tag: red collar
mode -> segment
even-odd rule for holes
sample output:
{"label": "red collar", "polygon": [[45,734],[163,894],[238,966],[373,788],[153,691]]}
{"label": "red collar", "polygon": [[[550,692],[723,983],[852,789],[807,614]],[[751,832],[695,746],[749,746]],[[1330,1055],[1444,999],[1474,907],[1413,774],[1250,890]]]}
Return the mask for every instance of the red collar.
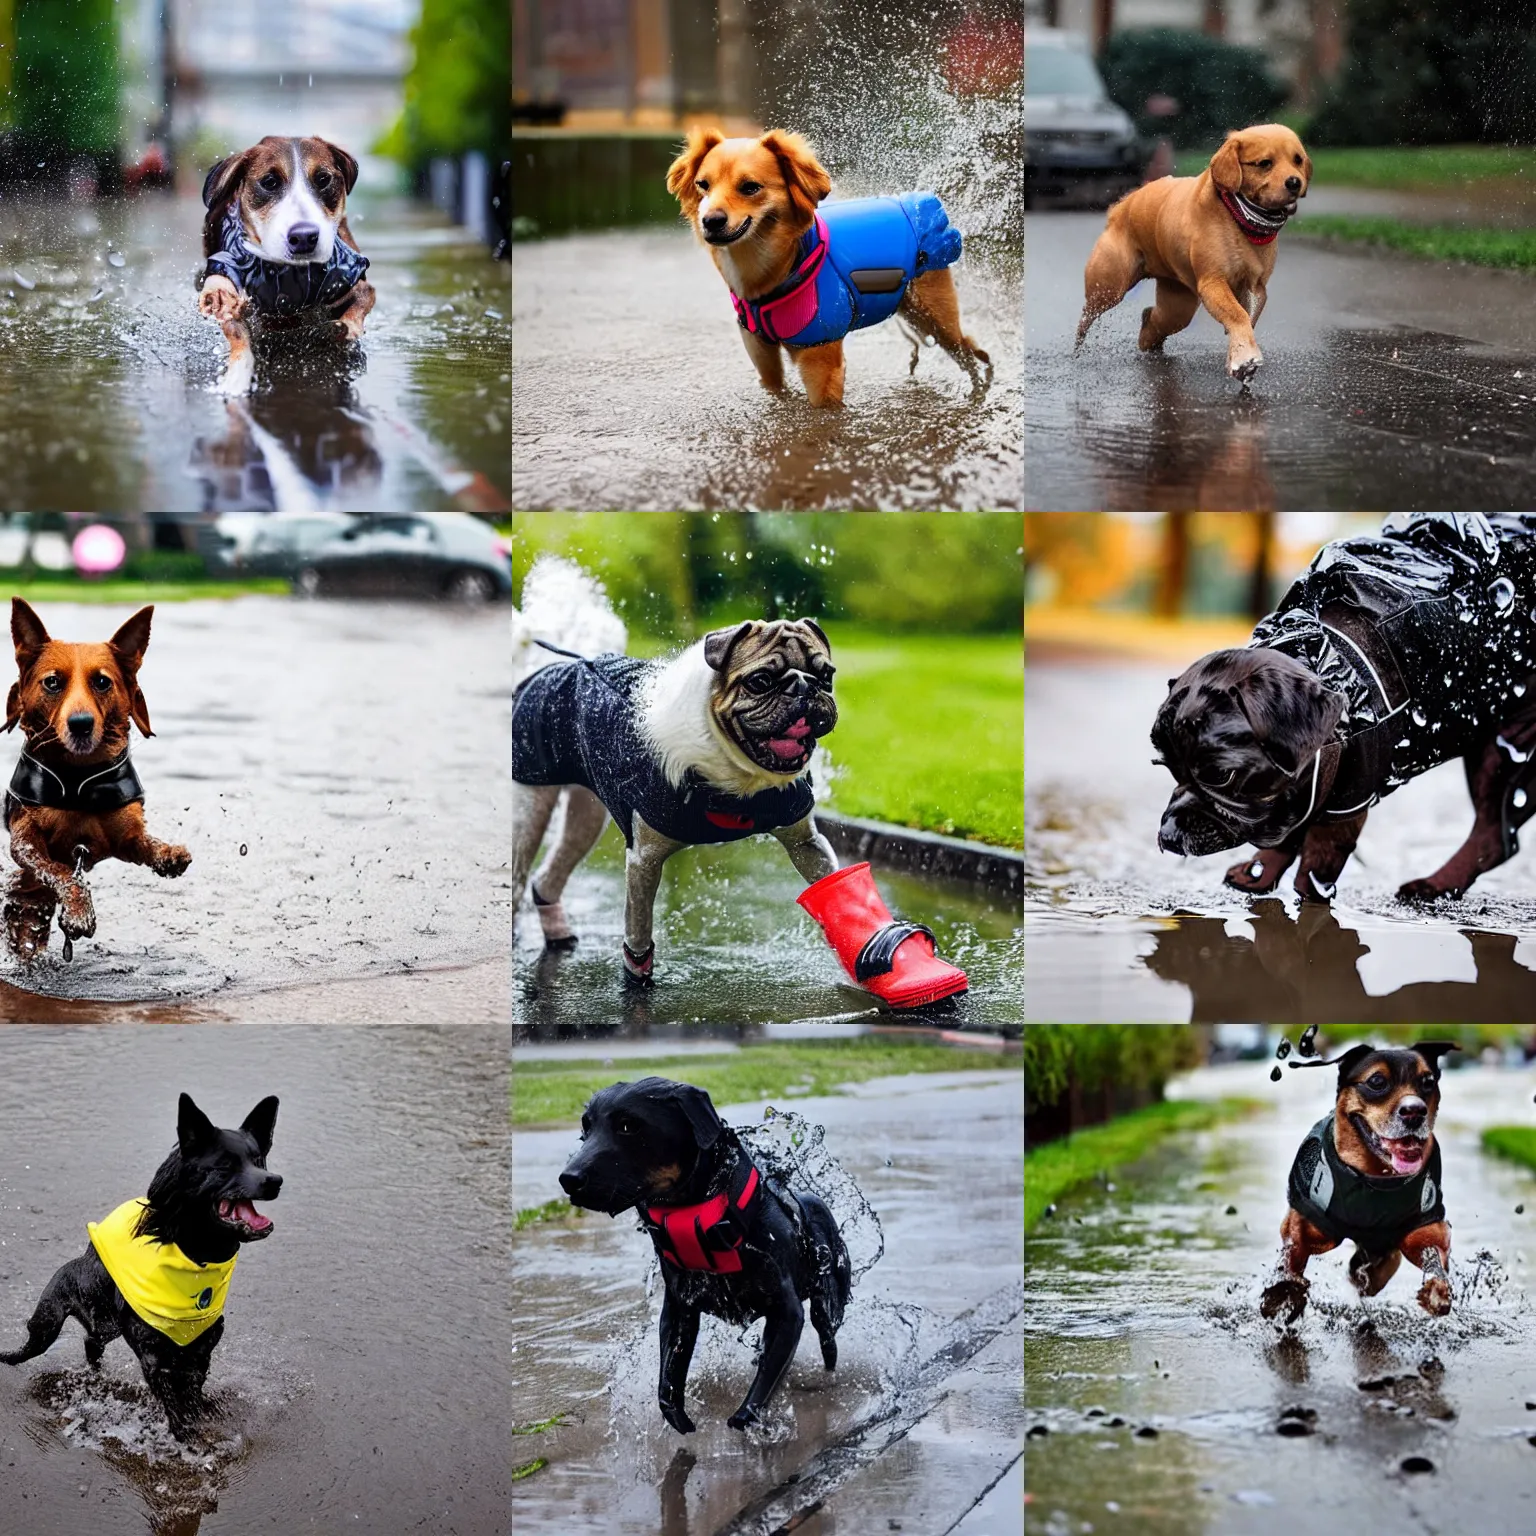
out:
{"label": "red collar", "polygon": [[676,1268],[717,1273],[739,1273],[742,1268],[741,1249],[745,1234],[736,1212],[746,1212],[760,1191],[759,1171],[743,1151],[728,1190],[690,1206],[652,1206],[642,1208],[642,1219],[663,1261]]}
{"label": "red collar", "polygon": [[1247,240],[1256,247],[1273,243],[1284,224],[1284,217],[1278,222],[1262,222],[1262,211],[1219,186],[1215,186],[1217,195]]}

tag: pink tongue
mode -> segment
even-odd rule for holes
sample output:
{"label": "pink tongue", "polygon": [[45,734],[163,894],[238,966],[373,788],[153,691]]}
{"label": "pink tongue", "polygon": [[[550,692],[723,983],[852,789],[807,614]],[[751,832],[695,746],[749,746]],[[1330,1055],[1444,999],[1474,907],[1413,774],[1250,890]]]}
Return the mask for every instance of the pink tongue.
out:
{"label": "pink tongue", "polygon": [[256,1211],[253,1205],[246,1200],[234,1204],[231,1211],[232,1218],[240,1221],[254,1231],[264,1231],[272,1225],[271,1221]]}
{"label": "pink tongue", "polygon": [[1395,1171],[1401,1174],[1409,1174],[1417,1172],[1423,1162],[1423,1147],[1410,1147],[1397,1143],[1387,1143],[1387,1149]]}
{"label": "pink tongue", "polygon": [[804,754],[804,749],[801,743],[797,740],[786,738],[775,738],[768,741],[769,748],[779,758],[790,760],[798,758]]}

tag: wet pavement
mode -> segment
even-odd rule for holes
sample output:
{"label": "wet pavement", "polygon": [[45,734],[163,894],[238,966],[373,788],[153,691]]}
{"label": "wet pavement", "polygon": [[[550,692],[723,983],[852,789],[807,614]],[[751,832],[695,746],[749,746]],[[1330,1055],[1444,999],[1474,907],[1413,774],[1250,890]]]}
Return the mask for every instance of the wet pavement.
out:
{"label": "wet pavement", "polygon": [[157,194],[84,203],[8,197],[0,208],[0,503],[13,508],[124,511],[495,509],[506,504],[510,476],[509,271],[465,232],[413,201],[362,194],[349,202],[349,221],[379,296],[359,352],[293,337],[274,339],[253,396],[231,402],[211,391],[228,350],[216,325],[197,314],[194,276],[201,268],[201,202]]}
{"label": "wet pavement", "polygon": [[[1169,1144],[1108,1180],[1068,1194],[1028,1238],[1026,1272],[1027,1530],[1033,1536],[1125,1530],[1153,1536],[1250,1536],[1306,1530],[1329,1536],[1370,1526],[1415,1533],[1524,1531],[1531,1526],[1535,1379],[1531,1363],[1530,1242],[1536,1182],[1527,1170],[1481,1156],[1476,1133],[1488,1123],[1529,1124],[1536,1070],[1448,1070],[1437,1125],[1453,1239],[1451,1278],[1457,1301],[1447,1319],[1430,1319],[1414,1302],[1419,1273],[1406,1264],[1378,1297],[1363,1302],[1348,1283],[1341,1249],[1311,1262],[1309,1309],[1290,1334],[1259,1318],[1256,1304],[1278,1248],[1285,1175],[1298,1143],[1330,1102],[1324,1074],[1293,1074],[1271,1086],[1266,1063],[1204,1070],[1172,1091],[1185,1096],[1245,1095],[1270,1101],[1273,1111]],[[1290,1408],[1313,1414],[1303,1433],[1278,1428]]]}
{"label": "wet pavement", "polygon": [[[163,880],[143,868],[108,861],[88,876],[98,915],[97,936],[75,943],[73,961],[63,961],[56,927],[48,955],[28,966],[0,958],[0,1020],[120,1018],[130,1003],[141,1018],[393,1017],[400,1007],[431,1016],[434,993],[477,1019],[506,1021],[507,977],[510,662],[504,613],[427,604],[370,604],[250,597],[160,605],[141,677],[156,735],[132,741],[152,834],[187,844],[194,861],[181,879]],[[67,640],[104,637],[128,614],[113,607],[42,604],[39,611],[51,633]],[[441,986],[414,973],[441,972]]]}
{"label": "wet pavement", "polygon": [[348,1530],[494,1536],[507,1530],[506,1354],[486,1343],[509,1338],[513,1324],[506,1283],[505,1025],[441,1023],[319,1029],[303,1026],[7,1028],[0,1090],[0,1336],[16,1339],[49,1274],[86,1248],[85,1224],[142,1190],[175,1139],[176,1093],[187,1089],[218,1124],[236,1123],[268,1092],[282,1099],[270,1164],[286,1181],[270,1211],[276,1230],[240,1257],[208,1386],[221,1414],[185,1452],[172,1441],[125,1344],[110,1344],[99,1374],[84,1366],[81,1330],[71,1322],[48,1354],[19,1368],[0,1366],[0,1467],[5,1468],[6,1528],[40,1536],[184,1535]]}
{"label": "wet pavement", "polygon": [[[661,1299],[652,1247],[631,1219],[596,1216],[531,1226],[515,1238],[511,1304],[519,1321],[513,1373],[513,1423],[526,1427],[564,1413],[565,1422],[515,1439],[517,1464],[548,1463],[515,1484],[512,1516],[517,1531],[565,1536],[756,1536],[787,1527],[810,1536],[893,1529],[973,1536],[1010,1536],[1018,1531],[1020,1317],[1022,1100],[1016,1071],[883,1079],[853,1087],[849,1096],[795,1100],[794,1110],[827,1130],[825,1144],[879,1214],[884,1255],[857,1281],[839,1341],[839,1365],[829,1377],[805,1339],[762,1432],[745,1437],[724,1425],[750,1379],[751,1352],[733,1330],[706,1317],[688,1391],[699,1432],[685,1440],[666,1426],[655,1409],[656,1323]],[[512,1198],[519,1209],[560,1197],[556,1176],[576,1144],[575,1126],[515,1132]],[[765,1105],[718,1106],[729,1124],[755,1124]],[[615,1065],[614,1079],[644,1075],[643,1061]],[[874,1251],[861,1227],[854,1266]]]}
{"label": "wet pavement", "polygon": [[1150,725],[1181,663],[1122,660],[1070,661],[1037,647],[1028,660],[1026,700],[1026,1008],[1030,1021],[1298,1021],[1416,1022],[1437,1019],[1504,1022],[1536,1020],[1536,877],[1529,850],[1481,878],[1466,897],[1427,910],[1397,901],[1398,885],[1438,868],[1469,831],[1473,816],[1460,761],[1444,764],[1399,789],[1373,809],[1331,907],[1300,903],[1285,878],[1276,897],[1250,898],[1221,884],[1241,850],[1186,860],[1157,850],[1158,821],[1174,784],[1166,769],[1151,765]]}
{"label": "wet pavement", "polygon": [[884,1014],[868,993],[851,985],[818,927],[794,902],[805,886],[775,839],[763,838],[682,851],[667,863],[657,901],[655,987],[631,994],[622,986],[623,841],[611,824],[596,849],[571,878],[562,899],[579,944],[567,954],[544,950],[537,920],[527,902],[518,922],[514,954],[514,1030],[525,1039],[606,1033],[643,1033],[652,1026],[846,1020],[936,1023],[946,1028],[1013,1029],[1022,1024],[1020,912],[1006,897],[966,884],[921,880],[886,869],[875,869],[876,882],[894,913],[933,928],[940,953],[967,971],[970,991],[952,1007]]}
{"label": "wet pavement", "polygon": [[1053,509],[1514,509],[1536,502],[1536,457],[1528,426],[1536,391],[1536,288],[1528,275],[1402,257],[1362,248],[1331,248],[1304,238],[1311,198],[1285,236],[1257,334],[1266,359],[1247,397],[1225,373],[1225,336],[1204,312],[1157,357],[1135,350],[1141,310],[1153,300],[1145,283],[1097,322],[1080,357],[1071,355],[1086,259],[1103,225],[1102,212],[1033,213],[1026,221],[1025,368],[1028,377],[1026,506]]}

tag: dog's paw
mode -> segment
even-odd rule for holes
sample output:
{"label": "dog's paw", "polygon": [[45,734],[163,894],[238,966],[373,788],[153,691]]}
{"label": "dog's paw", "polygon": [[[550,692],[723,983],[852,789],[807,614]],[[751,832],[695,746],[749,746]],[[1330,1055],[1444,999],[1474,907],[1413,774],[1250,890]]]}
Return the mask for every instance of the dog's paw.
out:
{"label": "dog's paw", "polygon": [[224,372],[212,387],[213,392],[228,397],[241,397],[251,393],[254,385],[255,368],[254,357],[248,348],[236,356],[232,356]]}
{"label": "dog's paw", "polygon": [[661,1413],[671,1427],[681,1434],[690,1434],[696,1432],[696,1426],[686,1412],[681,1402],[671,1403],[665,1399],[658,1399]]}
{"label": "dog's paw", "polygon": [[1448,1281],[1440,1276],[1429,1276],[1422,1284],[1417,1294],[1418,1303],[1429,1314],[1435,1316],[1445,1316],[1450,1312],[1452,1305],[1452,1292]]}
{"label": "dog's paw", "polygon": [[1152,307],[1148,306],[1142,311],[1140,332],[1138,338],[1138,349],[1144,352],[1162,352],[1165,337],[1151,325]]}
{"label": "dog's paw", "polygon": [[91,893],[84,886],[72,883],[65,890],[59,904],[60,927],[67,938],[72,939],[93,937],[96,930],[96,917]]}
{"label": "dog's paw", "polygon": [[212,277],[206,283],[199,296],[198,305],[199,312],[222,323],[239,321],[249,310],[249,297],[235,288],[226,278]]}
{"label": "dog's paw", "polygon": [[750,1427],[762,1424],[762,1419],[755,1409],[744,1403],[727,1421],[728,1426],[739,1431],[744,1431]]}
{"label": "dog's paw", "polygon": [[653,986],[654,954],[654,942],[641,954],[636,954],[625,942],[622,947],[624,967],[624,985],[627,990],[642,990]]}
{"label": "dog's paw", "polygon": [[13,954],[22,961],[29,961],[47,949],[51,932],[52,908],[43,908],[31,902],[7,901],[4,913],[7,942]]}
{"label": "dog's paw", "polygon": [[1250,351],[1246,349],[1229,354],[1228,371],[1230,376],[1246,387],[1251,383],[1263,361],[1262,353],[1255,348]]}
{"label": "dog's paw", "polygon": [[1274,889],[1283,871],[1283,867],[1272,871],[1261,858],[1256,857],[1233,865],[1225,872],[1224,883],[1228,886],[1250,894],[1265,894]]}
{"label": "dog's paw", "polygon": [[1305,1308],[1310,1284],[1305,1278],[1287,1277],[1268,1286],[1263,1293],[1260,1302],[1260,1314],[1267,1319],[1272,1319],[1282,1312],[1287,1312],[1282,1320],[1287,1326],[1297,1321]]}
{"label": "dog's paw", "polygon": [[155,873],[165,878],[174,878],[184,874],[191,862],[191,856],[188,850],[180,845],[163,845],[153,860],[151,866]]}
{"label": "dog's paw", "polygon": [[1455,887],[1443,888],[1435,883],[1432,878],[1423,878],[1407,882],[1398,888],[1397,895],[1399,900],[1411,903],[1425,903],[1447,898],[1453,899],[1458,898],[1464,893]]}
{"label": "dog's paw", "polygon": [[359,342],[364,334],[364,318],[344,315],[333,321],[333,332],[339,340],[350,343]]}

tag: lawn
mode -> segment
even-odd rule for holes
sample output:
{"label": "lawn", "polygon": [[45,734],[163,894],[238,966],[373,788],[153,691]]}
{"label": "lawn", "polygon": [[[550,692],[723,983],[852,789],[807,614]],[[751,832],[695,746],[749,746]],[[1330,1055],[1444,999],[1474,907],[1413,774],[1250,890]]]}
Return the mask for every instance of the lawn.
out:
{"label": "lawn", "polygon": [[1532,1170],[1536,1170],[1536,1129],[1518,1126],[1492,1126],[1482,1132],[1481,1140],[1483,1148],[1488,1153],[1519,1163]]}
{"label": "lawn", "polygon": [[206,598],[226,598],[252,594],[287,595],[292,591],[291,583],[281,578],[259,578],[246,580],[166,581],[35,579],[15,581],[0,588],[5,597],[17,596],[34,605],[52,603],[147,604]]}
{"label": "lawn", "polygon": [[1536,229],[1497,229],[1448,224],[1418,225],[1385,216],[1310,215],[1297,227],[1296,234],[1326,237],[1378,246],[1419,257],[1518,270],[1536,270]]}
{"label": "lawn", "polygon": [[[1506,180],[1525,183],[1531,175],[1531,156],[1529,148],[1503,145],[1435,145],[1406,147],[1388,146],[1321,148],[1311,150],[1314,182],[1320,186],[1350,186],[1402,191],[1454,190],[1471,181]],[[1178,175],[1196,175],[1206,167],[1214,146],[1209,151],[1180,151],[1176,167]]]}
{"label": "lawn", "polygon": [[1139,1159],[1169,1136],[1208,1128],[1223,1121],[1243,1116],[1260,1107],[1258,1100],[1224,1099],[1217,1101],[1163,1101],[1030,1150],[1024,1158],[1025,1232],[1031,1231],[1048,1207],[1070,1189]]}

